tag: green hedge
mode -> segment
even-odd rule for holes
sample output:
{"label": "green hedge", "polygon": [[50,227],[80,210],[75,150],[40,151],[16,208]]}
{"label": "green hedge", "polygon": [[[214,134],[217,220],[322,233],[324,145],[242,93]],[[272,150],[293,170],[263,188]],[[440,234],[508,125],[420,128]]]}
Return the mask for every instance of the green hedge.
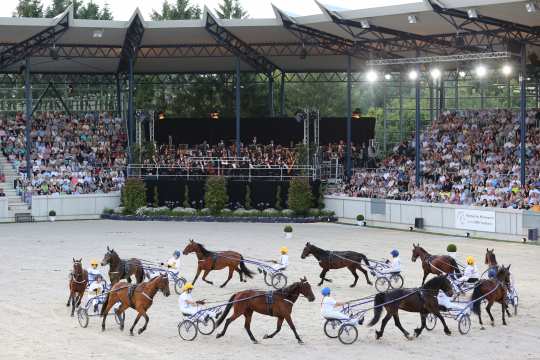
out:
{"label": "green hedge", "polygon": [[126,180],[125,185],[122,190],[122,194],[123,204],[125,208],[125,212],[128,214],[133,214],[140,208],[146,206],[146,190],[144,182],[142,180],[135,178],[130,178]]}
{"label": "green hedge", "polygon": [[290,183],[288,198],[288,205],[289,209],[293,210],[296,214],[301,215],[305,215],[309,209],[313,207],[313,196],[309,182],[308,178],[294,178]]}
{"label": "green hedge", "polygon": [[229,199],[227,192],[226,183],[226,179],[222,176],[211,176],[207,178],[205,196],[205,204],[212,214],[216,215],[220,213],[224,209],[228,203]]}

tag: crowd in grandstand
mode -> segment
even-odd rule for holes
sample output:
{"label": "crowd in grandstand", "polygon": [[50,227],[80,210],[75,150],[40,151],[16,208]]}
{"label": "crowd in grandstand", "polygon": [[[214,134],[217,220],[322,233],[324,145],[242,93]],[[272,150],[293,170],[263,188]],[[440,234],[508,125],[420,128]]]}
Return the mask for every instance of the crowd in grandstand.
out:
{"label": "crowd in grandstand", "polygon": [[540,142],[539,111],[529,111],[526,118],[527,130],[526,146],[527,164],[527,182],[522,189],[520,181],[520,160],[519,124],[516,113],[506,110],[492,110],[488,111],[471,111],[458,113],[446,112],[421,134],[421,172],[423,176],[421,185],[415,188],[414,140],[397,145],[390,156],[383,160],[377,169],[356,171],[351,179],[340,191],[351,196],[448,203],[495,207],[528,208],[540,205]]}
{"label": "crowd in grandstand", "polygon": [[19,193],[29,193],[43,195],[79,194],[114,191],[120,189],[124,181],[124,169],[126,165],[126,133],[121,119],[112,118],[107,114],[86,114],[82,116],[71,116],[55,113],[42,113],[32,118],[31,139],[32,146],[31,155],[32,179],[26,179],[26,152],[25,121],[21,115],[0,118],[0,143],[3,154],[22,176],[22,181],[18,181],[16,185]]}

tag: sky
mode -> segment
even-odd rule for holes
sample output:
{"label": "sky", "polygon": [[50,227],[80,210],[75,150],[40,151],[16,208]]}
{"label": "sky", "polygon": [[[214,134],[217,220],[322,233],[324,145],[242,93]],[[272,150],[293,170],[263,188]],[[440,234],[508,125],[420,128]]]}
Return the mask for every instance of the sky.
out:
{"label": "sky", "polygon": [[[306,15],[319,14],[320,10],[313,0],[241,0],[242,4],[247,11],[250,18],[274,18],[274,14],[271,6],[271,3],[290,14],[299,15]],[[153,9],[160,10],[163,0],[94,0],[94,2],[100,5],[108,3],[112,11],[115,20],[128,20],[132,14],[135,8],[139,7],[145,19],[148,20]],[[348,9],[356,9],[416,2],[420,0],[322,0],[320,2],[326,5],[333,10]],[[0,0],[2,5],[0,8],[0,17],[10,17],[18,4],[18,0]],[[207,5],[213,12],[220,0],[192,0],[192,2],[202,6]],[[46,6],[52,1],[48,0],[41,1]],[[169,0],[169,2],[177,2],[174,0]]]}

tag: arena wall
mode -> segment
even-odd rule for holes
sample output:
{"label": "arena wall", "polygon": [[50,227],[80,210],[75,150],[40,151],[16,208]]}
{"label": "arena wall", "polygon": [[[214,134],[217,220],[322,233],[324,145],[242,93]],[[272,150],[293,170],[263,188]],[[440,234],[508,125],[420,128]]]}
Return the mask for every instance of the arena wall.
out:
{"label": "arena wall", "polygon": [[[415,224],[415,218],[423,218],[424,224],[424,231],[463,236],[469,233],[471,237],[478,237],[505,240],[512,240],[521,241],[522,237],[527,237],[528,228],[540,228],[540,214],[529,211],[497,208],[468,207],[456,205],[400,201],[364,198],[356,198],[341,196],[325,196],[325,207],[335,212],[340,221],[348,223],[356,223],[356,216],[361,213],[365,216],[368,226],[375,226],[402,229],[408,229]],[[490,216],[494,216],[494,231],[483,231],[459,228],[456,224],[456,210],[479,210]],[[423,231],[418,228],[414,231]]]}
{"label": "arena wall", "polygon": [[0,197],[0,222],[7,222],[11,219],[9,219],[8,206],[8,198],[6,197]]}
{"label": "arena wall", "polygon": [[55,210],[57,220],[93,219],[98,219],[105,208],[109,208],[114,209],[120,205],[120,192],[113,192],[115,193],[101,194],[69,195],[59,196],[32,196],[32,215],[36,221],[48,220],[48,214],[50,210]]}

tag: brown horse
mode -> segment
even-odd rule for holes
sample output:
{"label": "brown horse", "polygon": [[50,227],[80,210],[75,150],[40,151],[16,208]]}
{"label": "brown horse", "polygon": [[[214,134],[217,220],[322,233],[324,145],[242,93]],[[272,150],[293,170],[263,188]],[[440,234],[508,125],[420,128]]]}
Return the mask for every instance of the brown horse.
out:
{"label": "brown horse", "polygon": [[[162,274],[149,281],[137,285],[133,285],[121,282],[115,284],[108,293],[102,308],[101,315],[103,317],[102,324],[102,331],[105,331],[105,325],[107,316],[110,310],[117,302],[121,302],[120,306],[116,311],[117,317],[124,318],[119,316],[128,308],[132,308],[136,310],[138,314],[130,330],[130,335],[133,335],[133,330],[142,315],[145,319],[145,325],[137,331],[139,335],[146,330],[149,320],[147,312],[153,303],[153,299],[157,292],[161,291],[167,298],[170,294],[168,275]],[[124,328],[124,321],[123,319],[120,327],[122,331]]]}
{"label": "brown horse", "polygon": [[478,315],[480,325],[484,328],[481,316],[481,303],[484,298],[488,303],[486,310],[491,320],[491,325],[494,326],[494,319],[491,313],[491,308],[494,302],[500,303],[502,307],[502,317],[503,325],[507,325],[505,317],[505,313],[508,313],[508,306],[506,300],[508,288],[510,285],[510,274],[509,270],[511,265],[507,267],[503,265],[497,268],[496,278],[492,279],[483,279],[479,281],[473,292],[471,299],[473,302],[473,312]]}
{"label": "brown horse", "polygon": [[332,269],[338,269],[347,267],[354,277],[354,282],[349,287],[354,287],[357,283],[359,277],[355,270],[357,269],[364,273],[366,280],[369,285],[372,285],[367,272],[361,265],[362,261],[369,267],[369,262],[367,258],[364,254],[352,251],[331,251],[322,249],[307,242],[300,257],[304,259],[310,255],[313,255],[318,261],[321,268],[323,269],[320,274],[321,281],[318,283],[318,287],[322,285],[324,281],[333,282],[329,279],[325,278],[327,272]]}
{"label": "brown horse", "polygon": [[423,286],[427,277],[431,273],[437,275],[450,274],[454,274],[459,277],[461,274],[460,270],[456,261],[452,257],[445,255],[431,255],[418,244],[413,244],[412,256],[411,261],[416,262],[417,258],[420,258],[422,262],[422,266],[424,273],[422,283]]}
{"label": "brown horse", "polygon": [[485,261],[485,265],[488,265],[488,276],[489,278],[493,278],[496,276],[498,265],[495,254],[494,253],[494,249],[490,250],[486,247]]}
{"label": "brown horse", "polygon": [[245,320],[244,327],[252,342],[256,344],[257,342],[250,329],[251,319],[254,312],[275,317],[277,317],[277,328],[273,333],[264,335],[264,339],[272,338],[280,331],[285,318],[299,343],[304,344],[297,332],[295,326],[291,318],[291,314],[293,306],[300,295],[304,296],[312,303],[315,299],[310,285],[306,278],[303,278],[289,286],[282,289],[267,292],[255,290],[247,290],[235,293],[230,299],[224,312],[218,320],[216,327],[221,325],[232,307],[234,307],[234,314],[226,320],[224,328],[216,337],[219,338],[224,335],[229,325],[236,319],[244,314]]}
{"label": "brown horse", "polygon": [[69,307],[71,302],[72,309],[71,312],[71,316],[74,317],[75,308],[79,306],[84,295],[87,286],[88,280],[88,274],[86,270],[82,266],[82,258],[78,260],[73,258],[73,269],[70,274],[69,287],[70,294],[66,306]]}
{"label": "brown horse", "polygon": [[451,333],[444,319],[440,313],[437,297],[439,290],[445,292],[447,296],[453,296],[452,286],[446,275],[440,275],[431,279],[424,285],[420,288],[412,289],[396,289],[376,294],[374,301],[374,317],[371,321],[368,326],[373,326],[378,322],[381,316],[383,305],[386,310],[386,316],[383,318],[380,331],[376,331],[376,338],[378,339],[382,337],[387,323],[393,316],[395,325],[402,331],[406,338],[411,339],[408,332],[401,325],[398,314],[399,309],[410,312],[415,312],[420,313],[421,319],[421,327],[415,329],[416,338],[420,335],[426,324],[426,316],[430,313],[435,315],[443,324],[445,334],[450,335]]}
{"label": "brown horse", "polygon": [[109,265],[109,277],[112,285],[118,282],[122,279],[124,279],[129,283],[131,283],[131,276],[134,275],[136,279],[137,284],[141,284],[144,279],[144,268],[140,260],[132,257],[130,260],[121,259],[114,249],[107,247],[107,251],[101,263],[101,266]]}
{"label": "brown horse", "polygon": [[215,252],[207,250],[202,244],[190,240],[188,244],[183,251],[184,255],[195,253],[198,259],[198,265],[197,272],[192,283],[194,285],[202,270],[204,271],[202,280],[212,285],[214,283],[206,279],[208,273],[213,270],[220,270],[228,267],[229,271],[228,278],[220,287],[223,288],[232,278],[234,271],[237,271],[240,277],[240,282],[246,282],[243,277],[244,274],[246,277],[253,278],[254,273],[247,268],[243,261],[243,257],[240,253],[232,251],[227,251]]}

